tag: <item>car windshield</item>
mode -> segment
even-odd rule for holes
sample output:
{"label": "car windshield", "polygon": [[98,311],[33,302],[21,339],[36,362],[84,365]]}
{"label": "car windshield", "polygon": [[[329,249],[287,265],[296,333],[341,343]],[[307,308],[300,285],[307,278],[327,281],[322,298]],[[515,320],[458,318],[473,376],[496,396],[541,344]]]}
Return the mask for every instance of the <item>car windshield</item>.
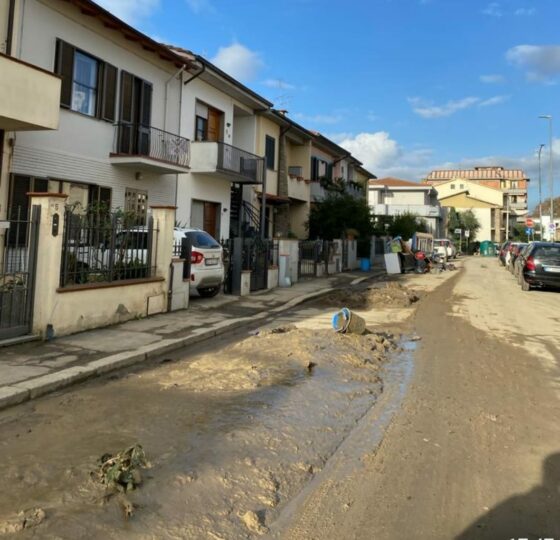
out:
{"label": "car windshield", "polygon": [[192,247],[210,249],[215,249],[220,248],[220,244],[209,234],[204,231],[190,231],[185,233],[185,236],[188,237],[191,242]]}
{"label": "car windshield", "polygon": [[448,241],[446,240],[434,240],[434,246],[440,247],[442,246],[446,246],[448,245]]}
{"label": "car windshield", "polygon": [[534,257],[542,259],[560,259],[560,245],[552,245],[550,246],[538,246],[534,253]]}

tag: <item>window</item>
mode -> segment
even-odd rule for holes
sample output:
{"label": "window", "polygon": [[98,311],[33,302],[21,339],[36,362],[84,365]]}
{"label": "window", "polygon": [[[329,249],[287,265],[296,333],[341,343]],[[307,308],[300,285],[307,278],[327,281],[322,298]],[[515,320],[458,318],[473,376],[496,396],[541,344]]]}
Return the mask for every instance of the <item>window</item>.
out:
{"label": "window", "polygon": [[265,141],[265,157],[266,165],[267,169],[271,170],[275,170],[275,145],[276,141],[274,138],[267,135]]}
{"label": "window", "polygon": [[195,141],[201,141],[216,142],[222,140],[223,118],[223,112],[213,108],[199,101],[197,101],[195,105]]}
{"label": "window", "polygon": [[136,215],[136,225],[146,225],[148,202],[148,191],[127,188],[125,192],[125,211]]}
{"label": "window", "polygon": [[207,119],[196,115],[195,134],[195,141],[203,141],[206,139],[208,122]]}
{"label": "window", "polygon": [[451,184],[450,187],[450,189],[454,190],[456,186],[455,184]]}
{"label": "window", "polygon": [[313,156],[311,159],[311,180],[316,181],[320,180],[322,178],[326,178],[332,181],[333,171],[333,165],[330,163],[328,163],[324,160]]}
{"label": "window", "polygon": [[460,184],[459,187],[459,189],[464,189],[464,184]]}
{"label": "window", "polygon": [[90,116],[113,122],[115,118],[116,92],[117,82],[117,68],[90,55],[61,40],[57,40],[55,64],[55,73],[61,76],[62,81],[61,88],[61,106],[81,113]]}

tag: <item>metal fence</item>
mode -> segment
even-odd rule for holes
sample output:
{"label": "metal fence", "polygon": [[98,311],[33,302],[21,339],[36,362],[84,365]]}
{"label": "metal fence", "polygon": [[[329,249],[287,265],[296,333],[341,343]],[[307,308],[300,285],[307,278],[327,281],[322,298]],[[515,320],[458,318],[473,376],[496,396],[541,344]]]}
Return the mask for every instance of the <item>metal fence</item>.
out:
{"label": "metal fence", "polygon": [[158,229],[154,227],[153,219],[150,215],[146,226],[136,226],[139,221],[137,216],[115,212],[84,211],[80,212],[68,207],[65,212],[60,282],[61,288],[79,284],[113,282],[123,280],[149,278],[154,276],[157,263],[155,255],[157,251]]}
{"label": "metal fence", "polygon": [[323,264],[322,269],[324,274],[329,274],[329,264],[334,262],[336,244],[332,241],[319,240],[301,240],[299,243],[298,278],[312,277],[316,277],[318,272],[319,265]]}
{"label": "metal fence", "polygon": [[239,179],[244,182],[258,184],[263,183],[265,170],[264,165],[264,158],[251,153],[223,142],[218,142],[218,168],[238,175]]}

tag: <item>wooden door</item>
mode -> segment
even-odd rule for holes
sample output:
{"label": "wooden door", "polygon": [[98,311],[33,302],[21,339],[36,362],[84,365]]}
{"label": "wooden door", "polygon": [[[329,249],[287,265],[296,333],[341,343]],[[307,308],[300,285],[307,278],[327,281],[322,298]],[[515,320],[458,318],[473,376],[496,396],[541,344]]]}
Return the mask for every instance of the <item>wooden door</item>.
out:
{"label": "wooden door", "polygon": [[203,230],[213,236],[214,238],[219,240],[218,222],[219,216],[218,210],[219,208],[219,204],[210,202],[205,202],[204,207]]}
{"label": "wooden door", "polygon": [[208,113],[207,136],[207,141],[216,142],[221,140],[221,123],[222,113],[214,109],[208,108]]}

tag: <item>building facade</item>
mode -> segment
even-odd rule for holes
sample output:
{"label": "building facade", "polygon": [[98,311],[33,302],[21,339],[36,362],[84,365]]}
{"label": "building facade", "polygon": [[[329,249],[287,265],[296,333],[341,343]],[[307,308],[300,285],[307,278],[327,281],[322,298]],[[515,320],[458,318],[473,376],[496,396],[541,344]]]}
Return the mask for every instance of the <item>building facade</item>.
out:
{"label": "building facade", "polygon": [[432,186],[389,177],[380,179],[370,180],[368,186],[368,202],[374,217],[396,216],[406,213],[414,214],[426,222],[429,232],[438,237],[444,234],[442,209],[437,200],[437,192]]}
{"label": "building facade", "polygon": [[479,166],[472,169],[456,170],[437,170],[430,172],[422,182],[435,187],[455,180],[458,187],[467,181],[500,191],[502,195],[502,202],[495,214],[499,214],[494,217],[495,232],[492,240],[500,242],[511,236],[511,230],[515,224],[523,222],[528,214],[528,201],[527,192],[529,179],[521,169],[509,169],[499,166]]}

